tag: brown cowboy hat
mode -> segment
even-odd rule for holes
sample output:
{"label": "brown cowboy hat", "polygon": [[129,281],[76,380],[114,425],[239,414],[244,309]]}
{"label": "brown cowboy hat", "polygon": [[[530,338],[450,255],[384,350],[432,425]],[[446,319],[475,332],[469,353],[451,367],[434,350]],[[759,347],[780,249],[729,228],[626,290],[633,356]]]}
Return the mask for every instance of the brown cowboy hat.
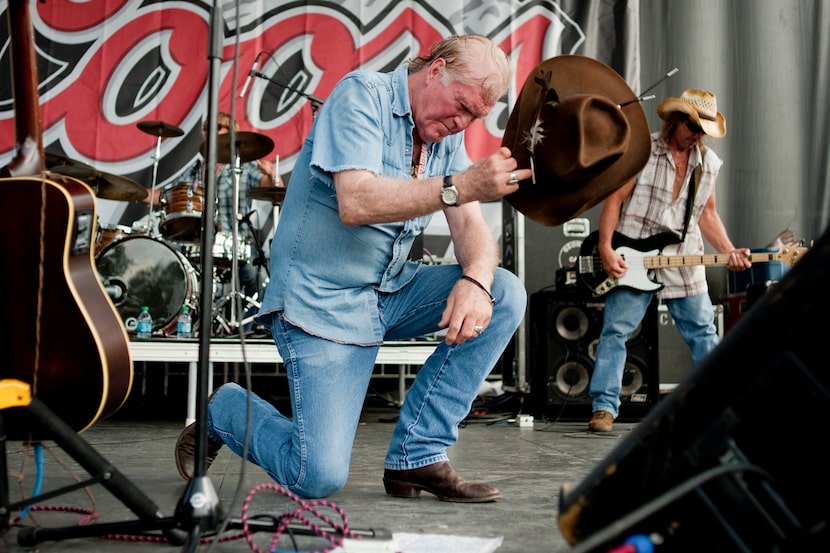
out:
{"label": "brown cowboy hat", "polygon": [[671,112],[683,112],[708,135],[715,138],[723,137],[726,133],[726,125],[725,118],[717,109],[716,95],[708,91],[697,89],[687,89],[682,93],[680,98],[666,98],[657,108],[658,116],[665,121]]}
{"label": "brown cowboy hat", "polygon": [[578,55],[562,55],[544,61],[534,69],[526,79],[510,117],[501,143],[510,149],[520,168],[532,168],[533,178],[519,182],[519,189],[505,198],[511,205],[530,219],[547,226],[560,225],[597,204],[638,173],[645,165],[650,154],[651,144],[646,116],[635,94],[617,72],[597,60]]}

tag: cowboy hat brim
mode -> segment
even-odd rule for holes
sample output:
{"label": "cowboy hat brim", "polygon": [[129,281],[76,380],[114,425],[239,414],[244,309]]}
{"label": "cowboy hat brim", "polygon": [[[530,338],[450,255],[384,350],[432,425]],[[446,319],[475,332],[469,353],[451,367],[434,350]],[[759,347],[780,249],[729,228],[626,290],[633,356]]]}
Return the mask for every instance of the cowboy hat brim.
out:
{"label": "cowboy hat brim", "polygon": [[[600,96],[619,106],[627,121],[630,132],[629,146],[616,160],[597,174],[576,185],[553,176],[545,167],[543,151],[537,146],[533,158],[534,179],[520,181],[518,190],[504,198],[516,209],[535,222],[549,226],[560,225],[596,205],[642,170],[650,154],[651,145],[649,129],[645,114],[635,94],[621,76],[607,65],[588,57],[573,55],[561,55],[542,62],[527,77],[509,119],[501,144],[510,149],[520,168],[531,168],[531,152],[528,146],[528,137],[539,113],[539,107],[547,92],[540,83],[546,74],[550,74],[550,88],[554,90],[560,100],[576,95],[593,95]],[[556,133],[555,129],[543,129],[545,134]]]}

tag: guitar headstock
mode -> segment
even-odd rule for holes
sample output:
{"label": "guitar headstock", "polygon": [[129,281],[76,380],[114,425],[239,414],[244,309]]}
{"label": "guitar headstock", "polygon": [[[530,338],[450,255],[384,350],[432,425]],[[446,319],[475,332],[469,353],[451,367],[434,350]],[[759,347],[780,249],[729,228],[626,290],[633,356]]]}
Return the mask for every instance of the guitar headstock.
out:
{"label": "guitar headstock", "polygon": [[787,263],[788,265],[792,266],[810,249],[805,247],[790,247],[782,247],[774,256],[775,260]]}

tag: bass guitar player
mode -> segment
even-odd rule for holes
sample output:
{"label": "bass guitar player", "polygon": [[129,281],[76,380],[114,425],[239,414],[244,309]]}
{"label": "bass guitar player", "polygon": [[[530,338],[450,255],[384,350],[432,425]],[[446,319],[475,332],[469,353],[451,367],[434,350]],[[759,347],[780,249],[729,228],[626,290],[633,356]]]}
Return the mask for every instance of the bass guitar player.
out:
{"label": "bass guitar player", "polygon": [[[599,218],[597,251],[603,272],[612,279],[622,279],[631,268],[614,243],[615,236],[623,235],[637,241],[657,236],[674,236],[674,240],[661,240],[660,248],[673,255],[700,255],[704,253],[704,238],[718,252],[724,254],[728,270],[741,271],[751,267],[750,249],[734,246],[717,211],[715,192],[718,174],[723,162],[713,150],[703,146],[703,137],[719,138],[726,134],[725,118],[718,110],[714,93],[698,89],[688,89],[678,98],[667,98],[658,106],[657,113],[663,121],[662,129],[651,136],[651,154],[643,170],[635,177],[606,198]],[[699,264],[654,270],[656,278],[663,286],[657,291],[618,286],[607,292],[603,314],[603,326],[596,350],[596,360],[589,387],[592,404],[592,416],[587,426],[591,432],[609,432],[619,414],[620,392],[626,356],[626,342],[641,322],[656,292],[666,305],[676,324],[677,329],[690,348],[694,365],[704,358],[719,342],[704,266]]]}

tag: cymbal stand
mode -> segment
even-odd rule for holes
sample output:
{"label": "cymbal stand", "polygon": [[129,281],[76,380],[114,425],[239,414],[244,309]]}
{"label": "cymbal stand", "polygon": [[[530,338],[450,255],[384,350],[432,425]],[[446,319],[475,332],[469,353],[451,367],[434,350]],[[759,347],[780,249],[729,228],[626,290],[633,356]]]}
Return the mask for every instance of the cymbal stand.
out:
{"label": "cymbal stand", "polygon": [[158,171],[158,167],[161,156],[161,149],[162,135],[158,133],[157,138],[155,152],[153,158],[153,170],[152,181],[148,206],[147,227],[147,235],[153,238],[159,238],[158,226],[153,215],[155,192],[157,185]]}
{"label": "cymbal stand", "polygon": [[[261,302],[257,301],[257,297],[251,297],[244,294],[240,291],[226,293],[214,303],[214,320],[216,333],[225,334],[232,334],[234,329],[241,326],[243,327],[253,322],[255,315],[244,317],[236,323],[235,314],[239,308],[234,300],[237,296],[246,302],[243,304],[245,308],[252,306],[258,309],[261,307]],[[256,232],[253,226],[245,217],[243,221],[247,224],[254,235],[254,240],[257,253],[257,261],[252,262],[257,269],[257,278],[259,290],[263,290],[263,286],[259,284],[259,265],[266,267],[266,283],[268,279],[267,259],[264,256],[264,252],[261,247],[261,243],[256,236]],[[227,304],[231,301],[232,317],[229,321],[224,315],[224,309]],[[223,283],[221,274],[218,278],[220,283]]]}
{"label": "cymbal stand", "polygon": [[[238,297],[245,301],[245,306],[252,306],[258,309],[262,304],[255,299],[245,295],[240,292],[233,290],[215,302],[213,317],[216,324],[215,329],[216,333],[229,335],[233,334],[233,330],[244,326],[252,322],[255,317],[254,315],[237,320],[235,314],[238,306],[236,300]],[[227,319],[224,315],[222,310],[231,301],[231,318]]]}
{"label": "cymbal stand", "polygon": [[[239,259],[238,255],[239,247],[239,217],[240,191],[239,187],[240,177],[242,173],[241,160],[237,150],[234,154],[233,163],[233,194],[232,229],[231,290],[214,304],[213,317],[216,324],[216,328],[228,334],[232,334],[234,329],[239,329],[252,322],[255,316],[244,318],[244,309],[251,305],[258,309],[261,305],[255,298],[248,297],[240,291],[239,272]],[[230,301],[230,319],[225,319],[223,309]],[[240,321],[237,317],[237,311],[241,311],[243,317]],[[238,300],[244,300],[244,304]]]}

